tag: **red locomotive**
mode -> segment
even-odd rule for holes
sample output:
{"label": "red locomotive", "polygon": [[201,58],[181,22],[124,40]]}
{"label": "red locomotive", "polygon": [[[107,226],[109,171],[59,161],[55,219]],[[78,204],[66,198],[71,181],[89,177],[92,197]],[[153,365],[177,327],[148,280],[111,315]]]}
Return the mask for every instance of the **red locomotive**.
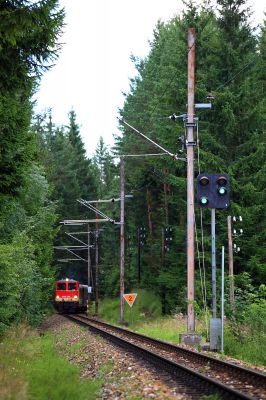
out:
{"label": "red locomotive", "polygon": [[73,312],[83,312],[87,311],[88,303],[88,286],[80,284],[78,281],[71,279],[66,278],[56,282],[55,299],[54,297],[55,303],[55,307],[58,311],[62,313]]}

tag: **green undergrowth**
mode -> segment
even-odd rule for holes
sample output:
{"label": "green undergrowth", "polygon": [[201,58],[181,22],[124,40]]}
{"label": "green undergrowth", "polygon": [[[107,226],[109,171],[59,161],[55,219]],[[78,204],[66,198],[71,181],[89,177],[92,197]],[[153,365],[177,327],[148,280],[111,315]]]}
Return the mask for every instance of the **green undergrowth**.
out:
{"label": "green undergrowth", "polygon": [[79,379],[80,370],[78,366],[71,364],[54,350],[54,336],[50,334],[41,335],[25,326],[19,326],[9,331],[0,344],[0,360],[1,365],[0,372],[0,399],[3,400],[65,400],[82,400],[95,399],[96,395],[102,384],[102,379],[84,380]]}
{"label": "green undergrowth", "polygon": [[[125,300],[124,309],[124,319],[126,323],[132,326],[137,326],[149,321],[155,320],[161,316],[161,303],[159,298],[153,293],[145,290],[141,290],[132,290],[132,293],[137,293],[137,297],[131,309]],[[119,298],[112,299],[106,298],[101,300],[99,313],[101,318],[107,321],[111,322],[115,324],[119,323],[120,317],[120,302]],[[92,311],[93,313],[93,306]]]}
{"label": "green undergrowth", "polygon": [[145,335],[153,337],[158,339],[175,343],[179,343],[179,334],[184,333],[186,329],[185,323],[178,323],[172,318],[166,317],[152,322],[146,323],[141,326],[137,327],[137,332]]}
{"label": "green undergrowth", "polygon": [[[125,306],[124,319],[129,328],[145,335],[175,343],[179,343],[179,335],[187,331],[187,323],[186,318],[181,315],[173,315],[162,317],[160,299],[153,293],[143,290],[133,291],[131,291],[139,293],[131,310],[125,301]],[[252,364],[265,365],[266,344],[265,333],[261,329],[257,329],[256,334],[241,335],[240,337],[232,333],[229,324],[225,328],[224,339],[225,355],[230,357],[237,358]],[[120,303],[119,299],[106,298],[100,301],[100,318],[114,324],[119,324],[120,314]],[[202,317],[196,320],[196,332],[202,334],[202,342],[204,342],[206,337],[206,327],[204,315],[201,313]],[[90,311],[93,315],[93,306]],[[239,325],[239,331],[243,330]]]}
{"label": "green undergrowth", "polygon": [[256,336],[246,336],[241,338],[237,337],[228,329],[226,329],[224,338],[225,352],[226,355],[230,355],[238,359],[249,362],[253,364],[262,365],[266,366],[266,337],[265,333],[258,332]]}
{"label": "green undergrowth", "polygon": [[[161,306],[160,298],[153,293],[145,290],[132,290],[131,293],[137,293],[137,297],[131,309],[125,300],[124,311],[124,320],[130,329],[138,331],[140,333],[163,340],[178,343],[179,341],[179,334],[186,332],[186,320],[178,315],[176,316],[167,316],[163,317],[161,311],[162,307]],[[100,318],[114,324],[118,324],[120,319],[120,299],[114,299],[106,298],[100,301]],[[204,335],[204,329],[203,325],[200,321],[197,325],[197,331]],[[93,315],[93,305],[90,311]]]}

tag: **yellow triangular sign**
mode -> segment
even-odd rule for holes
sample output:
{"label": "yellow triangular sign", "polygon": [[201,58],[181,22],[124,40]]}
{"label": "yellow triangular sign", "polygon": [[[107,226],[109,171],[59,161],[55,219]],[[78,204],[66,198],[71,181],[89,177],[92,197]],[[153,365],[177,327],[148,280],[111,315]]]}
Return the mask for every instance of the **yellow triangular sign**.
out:
{"label": "yellow triangular sign", "polygon": [[137,296],[137,293],[131,293],[129,294],[124,294],[123,296],[126,301],[130,307],[132,307],[135,300]]}

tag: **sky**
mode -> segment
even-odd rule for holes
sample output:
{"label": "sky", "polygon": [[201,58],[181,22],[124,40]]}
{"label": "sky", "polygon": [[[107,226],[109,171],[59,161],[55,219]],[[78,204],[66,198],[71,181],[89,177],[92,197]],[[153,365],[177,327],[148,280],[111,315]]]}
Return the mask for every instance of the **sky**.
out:
{"label": "sky", "polygon": [[[40,88],[34,98],[36,101],[35,112],[43,112],[49,108],[52,109],[53,122],[57,125],[66,125],[68,121],[68,113],[71,109],[75,110],[81,134],[89,157],[93,155],[101,135],[106,145],[110,146],[114,143],[113,135],[118,133],[117,124],[118,109],[123,107],[124,98],[123,93],[129,93],[129,79],[134,77],[137,73],[130,58],[131,54],[143,58],[149,53],[149,40],[152,40],[154,29],[158,20],[166,21],[180,13],[182,6],[182,0],[59,0],[60,5],[65,8],[66,14],[64,32],[60,40],[63,46],[55,66],[42,77]],[[266,6],[262,0],[254,0],[249,2],[254,11],[254,24],[261,23]]]}

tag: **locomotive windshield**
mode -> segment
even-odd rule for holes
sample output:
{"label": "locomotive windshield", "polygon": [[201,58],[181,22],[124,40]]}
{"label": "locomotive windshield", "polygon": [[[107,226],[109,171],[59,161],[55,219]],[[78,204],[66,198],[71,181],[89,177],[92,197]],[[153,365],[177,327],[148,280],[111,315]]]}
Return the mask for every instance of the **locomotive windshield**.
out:
{"label": "locomotive windshield", "polygon": [[74,283],[70,283],[69,281],[68,286],[68,290],[76,290],[76,282]]}
{"label": "locomotive windshield", "polygon": [[66,290],[66,283],[58,282],[57,285],[57,290]]}

